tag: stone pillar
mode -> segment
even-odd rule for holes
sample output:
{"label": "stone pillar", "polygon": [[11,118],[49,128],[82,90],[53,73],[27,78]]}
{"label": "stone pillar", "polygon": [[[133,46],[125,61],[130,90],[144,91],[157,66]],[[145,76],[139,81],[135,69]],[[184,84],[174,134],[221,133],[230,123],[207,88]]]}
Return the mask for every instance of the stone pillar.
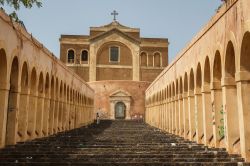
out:
{"label": "stone pillar", "polygon": [[[66,129],[66,132],[69,128],[69,124],[68,126],[69,122],[69,101],[68,97],[65,97],[65,101],[64,114],[63,127],[65,131]],[[66,96],[69,96],[67,93]]]}
{"label": "stone pillar", "polygon": [[54,132],[53,130],[54,128],[54,119],[55,105],[55,101],[53,97],[51,97],[50,101],[49,116],[49,133],[51,136]]}
{"label": "stone pillar", "polygon": [[166,99],[164,102],[164,131],[167,131],[167,108]]}
{"label": "stone pillar", "polygon": [[176,94],[174,103],[175,105],[175,134],[178,135],[179,135],[180,130],[179,127],[179,107],[178,94],[177,96]]}
{"label": "stone pillar", "polygon": [[82,104],[80,99],[79,106],[79,127],[83,126],[82,125],[82,107],[83,109]]}
{"label": "stone pillar", "polygon": [[48,136],[49,117],[50,103],[50,99],[47,95],[47,97],[45,97],[44,103],[44,107],[43,122],[43,130],[44,136]]}
{"label": "stone pillar", "polygon": [[149,110],[150,125],[152,125],[152,103]]}
{"label": "stone pillar", "polygon": [[9,96],[7,118],[6,136],[6,140],[5,141],[6,145],[11,145],[16,144],[18,127],[18,116],[19,110],[20,92],[18,91],[14,92],[9,93]]}
{"label": "stone pillar", "polygon": [[43,124],[43,119],[44,103],[45,96],[44,94],[40,94],[38,97],[37,102],[37,107],[36,122],[36,131],[35,131],[38,137],[42,137],[43,136],[42,132]]}
{"label": "stone pillar", "polygon": [[59,115],[58,117],[59,113],[59,101],[57,100],[59,100],[57,96],[55,100],[54,115],[54,119],[53,132],[54,134],[58,132],[58,121]]}
{"label": "stone pillar", "polygon": [[162,120],[162,103],[161,101],[158,107],[159,107],[159,118],[160,122],[159,127],[162,131],[162,123],[163,125]]}
{"label": "stone pillar", "polygon": [[20,97],[19,109],[18,122],[18,134],[20,137],[20,141],[26,141],[27,139],[27,131],[28,125],[27,127],[28,122],[28,118],[29,102],[28,104],[29,100],[29,91],[25,91],[27,92],[21,92]]}
{"label": "stone pillar", "polygon": [[37,93],[33,94],[30,94],[29,99],[29,103],[28,118],[28,127],[27,134],[29,135],[29,139],[33,139],[36,138],[35,132],[36,126],[36,120],[37,104]]}
{"label": "stone pillar", "polygon": [[203,120],[204,138],[204,143],[207,147],[209,143],[209,141],[213,135],[213,127],[212,112],[211,95],[210,89],[209,85],[204,85],[202,88],[202,96],[203,116]]}
{"label": "stone pillar", "polygon": [[250,109],[249,104],[250,106],[250,99],[249,101],[250,95],[249,97],[250,91],[250,83],[249,85],[250,76],[249,72],[247,72],[241,71],[243,72],[236,73],[237,88],[238,108],[239,119],[240,133],[240,137],[241,155],[247,160],[245,161],[250,162],[250,150],[249,152],[250,146]]}
{"label": "stone pillar", "polygon": [[220,133],[219,127],[223,127],[224,125],[224,123],[220,120],[223,120],[223,112],[222,96],[221,83],[219,82],[214,82],[212,83],[211,84],[211,94],[213,118],[213,131],[214,145],[215,147],[219,147],[221,137],[219,131]]}
{"label": "stone pillar", "polygon": [[85,103],[83,101],[83,105],[82,116],[82,123],[84,127],[85,125],[85,112],[86,108],[85,107]]}
{"label": "stone pillar", "polygon": [[236,87],[235,80],[234,78],[224,78],[223,82],[222,83],[223,100],[224,110],[223,108],[224,116],[224,127],[226,142],[226,147],[229,153],[233,153],[233,146],[235,142],[239,139],[240,139],[240,135],[239,130],[240,130],[239,125],[239,120],[237,102],[237,91]]}
{"label": "stone pillar", "polygon": [[127,101],[125,102],[126,108],[125,112],[126,110],[126,118],[124,119],[128,120],[131,119],[130,114],[130,101]]}
{"label": "stone pillar", "polygon": [[75,105],[74,116],[74,128],[77,128],[78,126],[78,100],[76,97],[76,100],[74,104]]}
{"label": "stone pillar", "polygon": [[97,81],[96,80],[96,58],[97,50],[96,52],[95,48],[93,44],[90,44],[89,59],[89,82]]}
{"label": "stone pillar", "polygon": [[172,133],[175,134],[176,130],[176,113],[175,100],[175,96],[173,96],[172,99],[172,104],[171,102],[172,108]]}
{"label": "stone pillar", "polygon": [[10,86],[9,85],[7,86],[6,84],[6,87],[1,89],[0,90],[0,119],[0,148],[4,147],[5,145],[6,131],[7,115],[8,102],[9,88],[6,88]]}
{"label": "stone pillar", "polygon": [[63,109],[63,91],[62,94],[60,93],[59,103],[59,107],[58,114],[59,112],[58,117],[58,130],[61,131],[62,131],[62,125],[63,111],[64,107]]}
{"label": "stone pillar", "polygon": [[111,113],[110,111],[110,117],[111,119],[115,119],[115,112],[114,108],[115,106],[115,102],[113,101],[111,102],[110,103],[110,109]]}
{"label": "stone pillar", "polygon": [[189,115],[188,111],[189,113],[188,104],[188,99],[187,94],[185,91],[183,94],[183,115],[184,131],[184,138],[187,139],[188,139],[189,127]]}
{"label": "stone pillar", "polygon": [[196,133],[196,139],[197,143],[202,143],[202,138],[204,137],[203,124],[203,118],[202,101],[202,97],[201,90],[197,88],[195,90],[195,119],[196,125],[195,123]]}
{"label": "stone pillar", "polygon": [[66,108],[67,110],[66,106],[67,108],[66,104],[66,100],[65,91],[63,96],[62,103],[62,131],[65,131],[66,127]]}
{"label": "stone pillar", "polygon": [[194,95],[193,91],[190,90],[188,94],[188,109],[189,119],[188,117],[189,121],[189,139],[193,141],[194,140],[195,132],[196,132],[195,129],[195,112],[194,108],[195,110],[194,105]]}
{"label": "stone pillar", "polygon": [[184,127],[183,112],[183,101],[182,94],[180,94],[178,95],[178,99],[179,113],[179,136],[184,136]]}
{"label": "stone pillar", "polygon": [[140,50],[139,46],[134,46],[134,50],[132,51],[131,49],[133,61],[133,81],[140,81],[140,61],[139,63],[140,56],[139,54]]}
{"label": "stone pillar", "polygon": [[169,98],[168,101],[168,124],[169,128],[168,126],[168,132],[171,133],[172,131],[172,125],[171,112],[171,98]]}
{"label": "stone pillar", "polygon": [[173,99],[169,98],[169,120],[168,118],[169,122],[169,133],[172,133],[172,100]]}

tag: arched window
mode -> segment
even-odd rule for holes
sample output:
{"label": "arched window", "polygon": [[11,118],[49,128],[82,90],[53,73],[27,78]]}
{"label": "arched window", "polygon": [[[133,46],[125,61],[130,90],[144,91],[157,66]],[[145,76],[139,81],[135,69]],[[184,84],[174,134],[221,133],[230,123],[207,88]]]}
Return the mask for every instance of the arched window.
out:
{"label": "arched window", "polygon": [[115,46],[111,46],[113,47],[110,47],[110,62],[119,62],[119,47]]}
{"label": "arched window", "polygon": [[75,54],[74,50],[69,50],[68,53],[68,63],[74,63],[75,55]]}
{"label": "arched window", "polygon": [[157,53],[154,53],[154,67],[161,67],[161,56],[159,52],[155,52]]}
{"label": "arched window", "polygon": [[83,50],[81,54],[81,61],[84,63],[88,62],[88,51],[87,50]]}
{"label": "arched window", "polygon": [[141,58],[140,62],[141,66],[147,66],[147,54],[144,52],[142,52],[140,58],[141,56]]}

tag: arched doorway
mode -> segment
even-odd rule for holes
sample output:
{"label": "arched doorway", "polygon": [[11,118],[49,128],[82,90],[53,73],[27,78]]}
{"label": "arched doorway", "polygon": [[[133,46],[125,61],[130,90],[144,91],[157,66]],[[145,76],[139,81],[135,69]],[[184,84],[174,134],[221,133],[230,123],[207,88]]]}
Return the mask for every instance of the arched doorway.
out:
{"label": "arched doorway", "polygon": [[116,102],[115,109],[115,119],[125,119],[126,115],[126,107],[124,103],[122,102],[118,102],[117,104]]}

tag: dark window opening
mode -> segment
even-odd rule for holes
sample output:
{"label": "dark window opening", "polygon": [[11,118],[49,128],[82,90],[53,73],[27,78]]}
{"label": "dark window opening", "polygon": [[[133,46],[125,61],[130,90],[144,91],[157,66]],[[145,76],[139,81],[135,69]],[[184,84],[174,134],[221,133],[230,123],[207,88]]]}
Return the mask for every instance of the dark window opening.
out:
{"label": "dark window opening", "polygon": [[110,62],[118,62],[119,60],[119,47],[110,47]]}
{"label": "dark window opening", "polygon": [[85,49],[84,51],[82,51],[81,57],[81,61],[88,61],[88,53]]}
{"label": "dark window opening", "polygon": [[74,63],[75,54],[73,50],[69,50],[68,53],[68,63]]}

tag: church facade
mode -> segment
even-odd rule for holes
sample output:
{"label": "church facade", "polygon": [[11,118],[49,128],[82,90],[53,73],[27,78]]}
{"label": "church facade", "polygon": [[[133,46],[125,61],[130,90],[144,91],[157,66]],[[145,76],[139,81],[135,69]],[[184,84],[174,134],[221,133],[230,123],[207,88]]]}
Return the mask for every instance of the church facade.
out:
{"label": "church facade", "polygon": [[[95,108],[96,112],[100,113],[101,117],[110,119],[121,118],[130,119],[134,117],[144,117],[144,100],[145,90],[154,79],[161,73],[168,63],[168,39],[164,38],[144,38],[140,36],[140,28],[131,28],[123,25],[114,19],[110,24],[98,27],[90,27],[90,35],[61,35],[60,42],[60,60],[86,81],[95,89]],[[133,102],[141,99],[143,97],[143,101],[139,102],[139,105]]]}

